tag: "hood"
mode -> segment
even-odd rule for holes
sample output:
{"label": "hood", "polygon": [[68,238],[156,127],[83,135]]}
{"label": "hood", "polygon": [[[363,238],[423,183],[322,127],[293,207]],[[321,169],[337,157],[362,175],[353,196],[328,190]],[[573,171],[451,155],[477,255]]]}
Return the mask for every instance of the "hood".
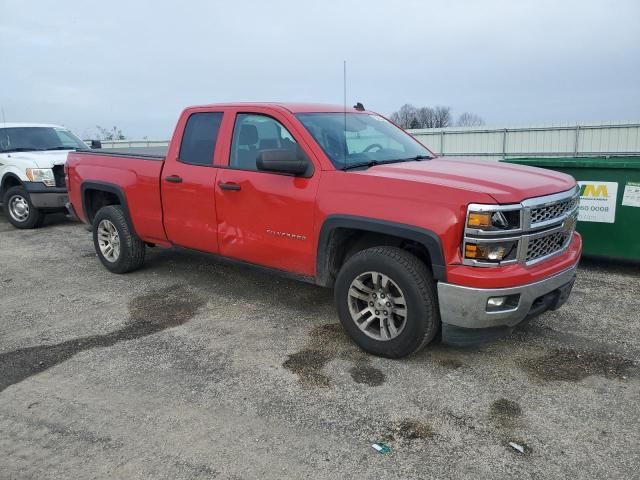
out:
{"label": "hood", "polygon": [[571,176],[550,170],[480,159],[446,157],[429,160],[375,166],[361,173],[369,175],[380,176],[444,186],[487,194],[501,204],[521,202],[526,199],[566,191],[575,186],[576,182]]}
{"label": "hood", "polygon": [[68,152],[73,150],[56,150],[52,151],[19,152],[13,152],[6,154],[4,154],[14,162],[23,162],[27,168],[27,163],[33,164],[33,168],[51,168],[55,165],[63,165],[66,161]]}

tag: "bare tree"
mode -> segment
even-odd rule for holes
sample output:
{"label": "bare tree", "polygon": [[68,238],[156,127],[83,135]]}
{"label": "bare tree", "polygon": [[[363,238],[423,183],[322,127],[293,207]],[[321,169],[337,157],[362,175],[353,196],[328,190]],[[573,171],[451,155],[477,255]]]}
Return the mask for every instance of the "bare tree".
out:
{"label": "bare tree", "polygon": [[112,127],[112,129],[107,129],[98,125],[95,127],[98,131],[98,139],[103,140],[125,140],[126,138],[121,129],[115,126]]}
{"label": "bare tree", "polygon": [[464,112],[457,118],[456,126],[464,127],[468,127],[481,126],[485,124],[483,118],[476,114],[468,112]]}
{"label": "bare tree", "polygon": [[433,128],[442,128],[450,126],[452,123],[451,107],[445,106],[436,106],[434,109],[434,114],[435,120]]}
{"label": "bare tree", "polygon": [[[447,106],[423,107],[417,108],[410,104],[404,104],[398,111],[393,113],[390,118],[403,128],[443,128],[453,126],[454,122],[451,107]],[[484,120],[478,115],[468,112],[464,112],[457,120],[456,125],[461,126],[476,126],[484,124]]]}
{"label": "bare tree", "polygon": [[420,128],[434,128],[435,118],[435,114],[434,110],[428,107],[422,107],[417,110],[417,118],[419,125],[420,123]]}
{"label": "bare tree", "polygon": [[417,108],[410,104],[405,104],[396,112],[392,113],[390,117],[392,121],[399,125],[400,127],[405,129],[409,128],[413,120],[417,118]]}
{"label": "bare tree", "polygon": [[422,107],[416,110],[416,117],[420,126],[419,128],[440,128],[450,126],[452,122],[451,107],[437,106],[433,108],[429,107]]}

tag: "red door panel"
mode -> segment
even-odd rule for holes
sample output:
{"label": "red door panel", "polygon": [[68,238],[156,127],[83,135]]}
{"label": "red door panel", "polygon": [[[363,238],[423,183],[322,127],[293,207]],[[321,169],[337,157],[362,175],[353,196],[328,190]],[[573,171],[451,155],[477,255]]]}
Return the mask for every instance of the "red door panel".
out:
{"label": "red door panel", "polygon": [[[215,203],[215,185],[218,168],[185,164],[178,162],[171,162],[163,171],[161,180],[162,198],[165,230],[167,237],[173,244],[213,253],[218,253],[217,228],[217,221]],[[179,183],[170,181],[172,177],[182,179]]]}
{"label": "red door panel", "polygon": [[[218,209],[218,237],[221,254],[225,256],[286,271],[313,277],[315,270],[315,255],[313,237],[315,198],[318,185],[316,178],[304,178],[253,171],[226,169],[220,169],[217,179],[216,202]],[[224,187],[234,185],[241,189],[225,189]]]}
{"label": "red door panel", "polygon": [[215,189],[218,167],[214,167],[214,160],[220,145],[219,137],[224,117],[223,112],[203,110],[181,116],[176,132],[183,132],[179,145],[171,145],[165,163],[160,181],[161,185],[164,226],[167,237],[173,244],[212,253],[218,253],[217,225]]}
{"label": "red door panel", "polygon": [[[218,158],[221,166],[216,181],[216,204],[218,220],[218,238],[221,255],[306,276],[315,276],[315,244],[313,235],[316,206],[315,202],[320,178],[320,166],[300,134],[299,127],[286,115],[273,109],[249,107],[245,108],[240,107],[226,113],[222,130],[226,140]],[[236,169],[235,161],[247,168],[251,168],[251,164],[237,154],[238,150],[232,147],[235,140],[244,148],[253,150],[282,148],[294,142],[300,146],[313,166],[313,172],[309,178],[291,176],[248,169],[244,170]],[[280,139],[269,138],[275,131],[271,126],[267,128],[258,126],[251,132],[236,131],[236,123],[241,115],[264,115],[278,122],[282,128]]]}

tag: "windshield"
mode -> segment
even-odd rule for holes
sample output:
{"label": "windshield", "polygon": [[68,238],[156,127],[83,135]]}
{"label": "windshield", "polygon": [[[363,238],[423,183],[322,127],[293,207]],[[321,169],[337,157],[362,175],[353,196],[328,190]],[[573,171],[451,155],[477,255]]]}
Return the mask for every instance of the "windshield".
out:
{"label": "windshield", "polygon": [[57,150],[88,150],[87,145],[69,131],[65,129],[57,127],[13,127],[9,128],[0,128],[0,152],[36,151]]}
{"label": "windshield", "polygon": [[295,115],[319,144],[336,168],[348,168],[353,166],[428,158],[434,157],[427,149],[405,132],[380,116],[372,114],[348,113],[306,113]]}

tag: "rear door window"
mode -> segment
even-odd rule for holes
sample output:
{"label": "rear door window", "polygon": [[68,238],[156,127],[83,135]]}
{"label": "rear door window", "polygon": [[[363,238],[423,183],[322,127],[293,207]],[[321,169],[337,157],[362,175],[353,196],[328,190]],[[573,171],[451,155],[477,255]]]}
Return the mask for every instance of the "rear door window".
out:
{"label": "rear door window", "polygon": [[223,115],[223,112],[201,112],[190,115],[186,124],[179,152],[179,161],[187,164],[207,166],[212,166],[216,142]]}

